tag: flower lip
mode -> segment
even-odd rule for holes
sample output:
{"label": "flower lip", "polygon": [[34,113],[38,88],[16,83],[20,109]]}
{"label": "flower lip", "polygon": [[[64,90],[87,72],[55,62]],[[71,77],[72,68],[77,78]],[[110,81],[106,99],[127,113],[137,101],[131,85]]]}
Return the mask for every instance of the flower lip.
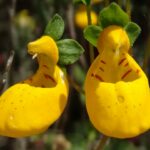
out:
{"label": "flower lip", "polygon": [[59,58],[57,45],[56,44],[55,42],[51,37],[47,36],[43,36],[38,39],[34,41],[29,43],[28,46],[28,53],[32,55],[37,54],[39,55],[37,56],[45,56],[46,59],[46,57],[49,58],[49,61],[51,61],[51,63],[55,64],[57,63]]}
{"label": "flower lip", "polygon": [[35,44],[32,42],[31,41],[28,45],[28,53],[32,55],[38,54],[38,51]]}

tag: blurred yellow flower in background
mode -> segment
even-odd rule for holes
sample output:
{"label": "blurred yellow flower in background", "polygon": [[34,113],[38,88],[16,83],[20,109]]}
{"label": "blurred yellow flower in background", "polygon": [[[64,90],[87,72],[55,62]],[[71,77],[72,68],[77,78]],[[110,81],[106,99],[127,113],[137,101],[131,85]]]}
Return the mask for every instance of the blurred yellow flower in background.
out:
{"label": "blurred yellow flower in background", "polygon": [[24,9],[25,10],[22,10],[16,15],[14,21],[15,19],[15,24],[21,28],[31,28],[31,30],[35,28],[35,19],[34,21],[33,17],[30,16],[28,10]]}
{"label": "blurred yellow flower in background", "polygon": [[[76,10],[75,15],[75,23],[78,27],[82,29],[86,27],[88,25],[88,21],[87,14],[85,6],[81,6]],[[91,18],[92,24],[97,24],[97,16],[96,11],[95,13],[92,9],[91,14]]]}

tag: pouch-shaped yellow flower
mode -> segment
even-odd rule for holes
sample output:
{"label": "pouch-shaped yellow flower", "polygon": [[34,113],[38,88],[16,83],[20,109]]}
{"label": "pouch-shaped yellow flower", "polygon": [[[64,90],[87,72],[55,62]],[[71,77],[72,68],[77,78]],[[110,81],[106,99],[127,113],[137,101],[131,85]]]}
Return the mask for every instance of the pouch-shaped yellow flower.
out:
{"label": "pouch-shaped yellow flower", "polygon": [[[100,54],[99,54],[90,67],[87,74],[85,83],[86,105],[90,120],[93,124],[97,130],[106,135],[111,137],[122,138],[127,138],[136,136],[144,132],[150,128],[150,96],[148,80],[146,76],[140,67],[135,61],[128,53],[129,49],[131,48],[131,44],[129,36],[123,27],[119,25],[119,21],[115,19],[114,23],[111,22],[110,24],[103,28],[103,31],[99,35],[97,42],[97,47]],[[115,3],[110,6],[112,8],[117,7]],[[113,19],[106,18],[107,21],[112,21]],[[134,24],[132,27],[133,30],[133,26],[136,27]],[[106,11],[106,9],[102,12]]]}
{"label": "pouch-shaped yellow flower", "polygon": [[48,23],[45,29],[43,36],[35,41],[28,44],[28,53],[34,56],[33,57],[38,59],[39,67],[37,71],[34,75],[23,81],[12,86],[5,91],[0,97],[0,135],[12,137],[21,137],[28,136],[40,133],[44,131],[53,123],[59,118],[63,111],[66,105],[69,91],[68,82],[66,76],[61,69],[57,64],[58,64],[64,67],[73,63],[78,60],[80,56],[84,51],[83,47],[76,41],[72,39],[61,39],[64,31],[64,22],[61,16],[56,13]]}
{"label": "pouch-shaped yellow flower", "polygon": [[58,50],[57,46],[55,42],[51,37],[47,36],[42,36],[41,38],[35,41],[28,44],[28,52],[33,55],[37,55],[38,60],[39,64],[39,68],[33,76],[21,83],[16,84],[8,89],[1,95],[0,100],[0,135],[14,137],[30,136],[31,135],[40,133],[47,129],[52,123],[54,123],[62,113],[66,105],[68,94],[68,83],[66,77],[62,71],[57,65],[58,57]]}

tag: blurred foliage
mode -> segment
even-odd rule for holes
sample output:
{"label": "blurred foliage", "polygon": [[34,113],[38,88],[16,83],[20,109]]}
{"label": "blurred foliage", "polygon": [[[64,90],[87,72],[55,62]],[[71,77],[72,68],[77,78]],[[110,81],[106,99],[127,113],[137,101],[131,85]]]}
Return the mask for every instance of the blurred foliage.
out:
{"label": "blurred foliage", "polygon": [[[64,19],[65,27],[64,38],[73,38],[83,45],[86,50],[85,54],[81,57],[79,61],[74,64],[67,67],[67,71],[73,80],[82,88],[84,87],[84,81],[86,73],[90,63],[89,60],[88,49],[88,45],[86,41],[83,37],[83,30],[77,27],[74,22],[74,16],[80,5],[80,3],[73,3],[73,1],[67,0],[55,1],[57,0],[34,0],[30,1],[24,0],[0,0],[0,79],[2,79],[8,57],[11,50],[15,50],[15,56],[12,68],[10,73],[8,86],[9,86],[20,80],[24,79],[35,71],[37,67],[37,63],[31,59],[31,58],[27,53],[27,43],[35,39],[44,33],[45,26],[53,15],[57,12]],[[40,135],[21,139],[16,139],[0,137],[0,150],[93,150],[94,145],[98,141],[100,136],[99,134],[90,123],[85,108],[85,98],[83,94],[80,94],[71,86],[68,106],[59,120],[46,132]],[[150,60],[149,58],[150,54],[150,16],[149,12],[150,4],[150,0],[141,0],[143,1],[131,0],[131,17],[134,23],[135,22],[141,27],[142,31],[133,48],[132,54],[144,69],[149,78],[150,76],[150,68],[149,70]],[[106,146],[105,150],[150,150],[150,133],[146,133],[138,137],[131,139],[124,140],[114,139],[110,140],[108,145]],[[99,0],[91,1],[93,10],[98,13],[105,5],[105,1]],[[120,4],[125,11],[126,9],[126,0],[116,0],[116,2]],[[97,51],[95,49],[95,56],[97,55]],[[87,0],[88,4],[89,0]]]}

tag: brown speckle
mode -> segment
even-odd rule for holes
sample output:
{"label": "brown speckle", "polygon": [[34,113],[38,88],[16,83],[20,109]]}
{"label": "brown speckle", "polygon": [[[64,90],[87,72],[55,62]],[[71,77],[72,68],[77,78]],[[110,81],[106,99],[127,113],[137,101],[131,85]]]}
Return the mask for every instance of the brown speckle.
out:
{"label": "brown speckle", "polygon": [[110,104],[109,106],[108,104],[107,108],[111,108]]}
{"label": "brown speckle", "polygon": [[123,103],[125,100],[123,96],[121,95],[120,95],[117,97],[119,102]]}
{"label": "brown speckle", "polygon": [[105,64],[107,63],[103,60],[100,60],[101,63]]}

